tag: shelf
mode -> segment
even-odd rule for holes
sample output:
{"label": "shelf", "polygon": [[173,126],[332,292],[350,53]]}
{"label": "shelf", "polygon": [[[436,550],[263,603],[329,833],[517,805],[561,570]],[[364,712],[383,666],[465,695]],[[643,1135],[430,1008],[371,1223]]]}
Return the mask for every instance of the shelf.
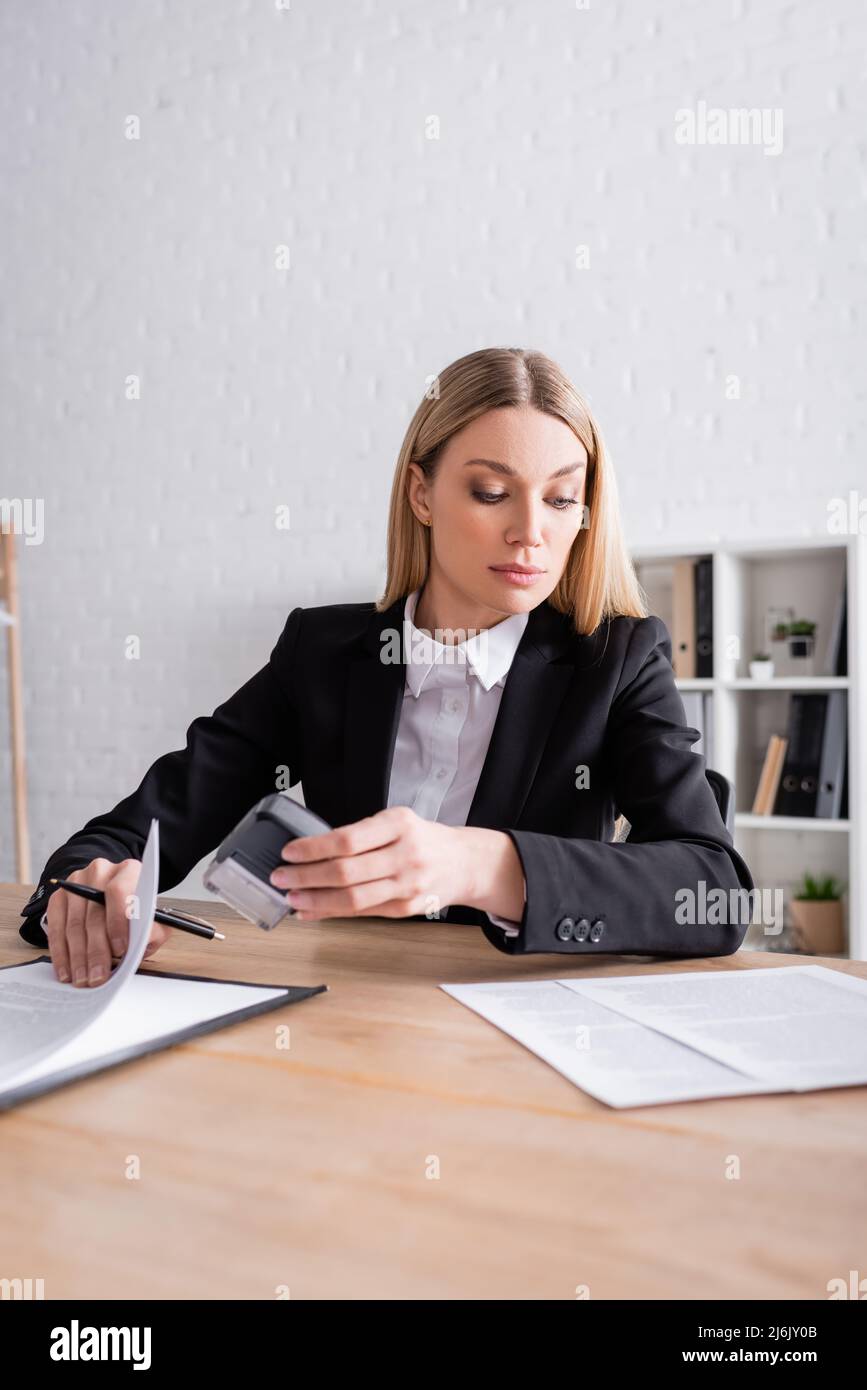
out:
{"label": "shelf", "polygon": [[849,535],[829,535],[807,535],[800,537],[747,538],[727,541],[717,536],[710,536],[699,542],[682,542],[629,546],[630,555],[638,562],[683,558],[713,553],[745,560],[773,558],[798,560],[805,552],[842,551],[846,549]]}
{"label": "shelf", "polygon": [[804,831],[847,832],[850,827],[850,820],[841,818],[829,819],[810,817],[798,817],[775,815],[759,815],[738,811],[735,816],[735,829],[756,829],[780,831]]}
{"label": "shelf", "polygon": [[687,691],[712,691],[716,689],[737,690],[819,691],[850,688],[850,681],[849,677],[824,676],[802,677],[787,676],[761,680],[757,680],[747,677],[724,680],[712,678],[677,678],[675,682],[678,688]]}
{"label": "shelf", "polygon": [[[808,535],[723,537],[719,535],[629,548],[651,612],[666,623],[674,652],[678,651],[674,634],[676,561],[712,557],[714,677],[674,677],[691,723],[702,729],[708,765],[726,776],[736,789],[735,840],[750,867],[756,885],[793,885],[805,871],[832,875],[848,886],[846,921],[849,958],[867,961],[867,863],[862,852],[867,799],[867,537],[863,534],[834,535],[824,532]],[[757,816],[746,810],[761,776],[770,736],[786,735],[797,693],[826,697],[846,711],[847,730],[848,817],[819,818],[784,815]],[[780,624],[804,617],[816,624],[812,657],[801,661],[773,636]],[[771,678],[753,680],[748,674],[748,659],[756,652],[769,652],[775,664]],[[838,664],[840,596],[846,594],[846,662]]]}
{"label": "shelf", "polygon": [[720,544],[709,548],[743,561],[777,559],[799,561],[805,554],[826,552],[830,553],[846,551],[849,535],[818,534],[800,537],[772,538],[766,540],[740,539]]}
{"label": "shelf", "polygon": [[748,678],[735,678],[720,682],[722,688],[733,690],[775,690],[818,691],[849,688],[849,678],[841,676],[824,676],[802,677],[786,676],[759,680]]}

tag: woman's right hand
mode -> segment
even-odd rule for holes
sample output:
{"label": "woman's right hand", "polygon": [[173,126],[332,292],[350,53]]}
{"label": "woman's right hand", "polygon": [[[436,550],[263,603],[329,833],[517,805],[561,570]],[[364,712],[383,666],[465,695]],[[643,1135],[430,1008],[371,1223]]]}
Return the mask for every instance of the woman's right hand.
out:
{"label": "woman's right hand", "polygon": [[[111,973],[112,961],[121,959],[126,952],[129,934],[128,903],[134,897],[141,867],[141,861],[129,859],[114,863],[103,858],[96,858],[85,867],[65,875],[70,881],[101,889],[105,896],[105,904],[89,901],[59,888],[51,893],[46,910],[46,930],[52,962],[57,979],[80,987],[97,986],[105,982]],[[170,928],[152,921],[145,958],[151,955],[167,940]]]}

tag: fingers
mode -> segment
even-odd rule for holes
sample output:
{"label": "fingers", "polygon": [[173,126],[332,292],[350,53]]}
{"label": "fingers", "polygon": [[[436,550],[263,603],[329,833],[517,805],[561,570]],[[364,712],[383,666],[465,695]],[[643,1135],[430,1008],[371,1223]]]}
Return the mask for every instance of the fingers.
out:
{"label": "fingers", "polygon": [[46,914],[46,932],[52,964],[56,978],[61,982],[70,982],[72,978],[70,962],[66,938],[66,917],[68,905],[72,896],[61,889],[56,889],[49,898]]}
{"label": "fingers", "polygon": [[288,842],[281,852],[283,858],[292,863],[303,863],[335,857],[354,855],[392,843],[400,837],[417,818],[414,812],[407,806],[395,806],[353,823],[315,836],[304,836]]}
{"label": "fingers", "polygon": [[[394,876],[357,884],[347,888],[333,889],[318,889],[297,893],[288,895],[289,905],[295,908],[299,920],[316,920],[363,915],[399,915],[382,911],[383,905],[392,904],[396,898],[405,899],[406,887]],[[421,910],[414,907],[413,912]]]}
{"label": "fingers", "polygon": [[169,938],[170,928],[159,922],[153,921],[151,925],[148,944],[145,949],[143,958],[147,958],[153,955]]}
{"label": "fingers", "polygon": [[[79,987],[87,984],[87,956],[86,939],[84,923],[87,904],[81,899],[73,895],[63,893],[62,888],[56,896],[63,896],[66,904],[64,927],[65,946],[69,963],[70,979],[72,984]],[[83,882],[86,870],[77,870],[67,875],[72,882]]]}
{"label": "fingers", "polygon": [[[141,867],[141,861],[130,859],[115,863],[98,857],[85,867],[67,875],[70,881],[101,889],[106,903],[95,903],[59,889],[51,894],[46,911],[46,932],[55,976],[59,981],[79,987],[99,986],[110,977],[113,962],[123,958],[128,948],[130,915],[137,907],[136,891]],[[143,957],[149,958],[168,940],[171,928],[152,920]]]}
{"label": "fingers", "polygon": [[109,881],[104,889],[106,901],[105,907],[107,935],[109,940],[111,952],[116,959],[122,958],[127,950],[129,934],[129,921],[128,910],[131,898],[135,893],[141,865],[139,861],[129,859],[112,866],[113,872]]}
{"label": "fingers", "polygon": [[[116,866],[112,879],[105,890],[108,933],[114,955],[119,959],[128,950],[130,917],[139,910],[137,888],[141,865],[138,860],[127,860]],[[159,922],[152,921],[149,928],[148,943],[143,954],[144,958],[151,956],[168,939],[169,929]]]}
{"label": "fingers", "polygon": [[[78,988],[101,984],[109,977],[111,966],[110,949],[106,929],[105,905],[88,901],[72,894],[62,894],[67,898],[65,936],[72,984]],[[115,866],[105,859],[97,858],[85,867],[70,874],[69,879],[105,891]]]}
{"label": "fingers", "polygon": [[388,846],[381,849],[304,864],[294,864],[276,868],[270,875],[270,880],[274,887],[301,890],[308,888],[347,887],[362,882],[384,878],[394,873],[399,866],[399,854],[396,846]]}
{"label": "fingers", "polygon": [[[98,986],[107,980],[111,972],[111,952],[106,929],[105,909],[103,904],[88,902],[82,902],[85,909],[84,924],[84,935],[87,959],[86,965],[87,975],[86,983],[90,986]],[[94,887],[103,888],[109,879],[104,878],[102,883],[93,883]],[[75,970],[72,977],[75,983]]]}
{"label": "fingers", "polygon": [[[286,899],[300,921],[356,915],[410,915],[425,908],[406,909],[406,903],[428,903],[431,889],[421,887],[431,875],[431,862],[423,838],[432,834],[432,828],[407,807],[397,806],[355,823],[316,837],[307,837],[284,846],[284,859],[289,857],[287,851],[299,848],[289,864],[275,868],[270,878],[275,887],[289,889]],[[330,857],[320,857],[326,849]]]}
{"label": "fingers", "polygon": [[[73,871],[67,876],[70,881],[100,889],[105,897],[105,904],[92,902],[59,889],[49,897],[46,919],[46,930],[56,979],[80,987],[99,986],[111,975],[112,961],[122,958],[128,946],[129,927],[127,905],[136,887],[141,867],[140,861],[129,859],[118,864],[98,857],[84,868]],[[151,949],[157,949],[165,939],[165,929],[158,924],[151,924],[157,933]]]}

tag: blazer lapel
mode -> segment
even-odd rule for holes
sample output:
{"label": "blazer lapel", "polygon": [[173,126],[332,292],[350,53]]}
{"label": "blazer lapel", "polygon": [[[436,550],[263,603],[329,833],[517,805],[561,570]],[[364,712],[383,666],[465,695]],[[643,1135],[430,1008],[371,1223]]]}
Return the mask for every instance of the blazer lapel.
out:
{"label": "blazer lapel", "polygon": [[577,637],[569,619],[544,602],[532,610],[506,680],[488,750],[465,824],[496,829],[516,826],[535,777],[550,731],[576,667],[570,662],[556,664],[556,660]]}
{"label": "blazer lapel", "polygon": [[[594,645],[593,639],[576,636],[570,620],[545,602],[532,609],[504,687],[493,732],[466,824],[498,828],[516,824],[530,790],[551,729],[577,664],[571,660],[558,665],[556,660],[572,643]],[[348,676],[344,755],[344,788],[347,824],[385,808],[405,685],[405,658],[403,620],[405,598],[400,598],[385,611],[372,613],[360,652],[351,663]],[[395,633],[399,661],[383,661],[383,634]]]}
{"label": "blazer lapel", "polygon": [[[347,825],[385,808],[405,683],[403,636],[404,596],[386,610],[372,613],[363,641],[363,649],[351,662],[348,674],[344,753],[344,795]],[[400,660],[388,662],[382,659],[383,648],[382,635],[396,631]]]}

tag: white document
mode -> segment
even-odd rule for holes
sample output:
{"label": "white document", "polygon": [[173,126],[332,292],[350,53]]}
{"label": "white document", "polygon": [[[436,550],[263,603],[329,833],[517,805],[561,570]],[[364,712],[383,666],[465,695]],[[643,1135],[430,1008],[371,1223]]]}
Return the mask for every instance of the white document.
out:
{"label": "white document", "polygon": [[773,967],[734,971],[655,975],[591,981],[569,980],[570,989],[648,1027],[658,1030],[745,1074],[768,1083],[767,1090],[807,1090],[867,1083],[867,981],[826,967],[811,965],[799,967]]}
{"label": "white document", "polygon": [[326,987],[269,986],[136,973],[143,957],[156,904],[159,873],[158,821],[152,820],[136,890],[136,915],[130,918],[128,950],[107,981],[99,986],[78,988],[57,981],[50,960],[0,969],[0,1109],[65,1082],[179,1040],[200,1026],[203,1031],[321,991]]}
{"label": "white document", "polygon": [[810,1089],[867,1083],[867,982],[827,968],[810,966],[699,973],[670,973],[606,978],[440,986],[448,993],[509,1034],[594,1097],[616,1108],[743,1094]]}
{"label": "white document", "polygon": [[0,972],[0,1086],[9,1075],[18,1075],[23,1068],[56,1051],[90,1026],[109,1006],[127,981],[137,971],[147,945],[157,897],[159,854],[158,821],[152,819],[136,888],[135,915],[130,915],[128,948],[122,960],[101,986],[79,988],[56,981],[51,963],[41,962]]}

